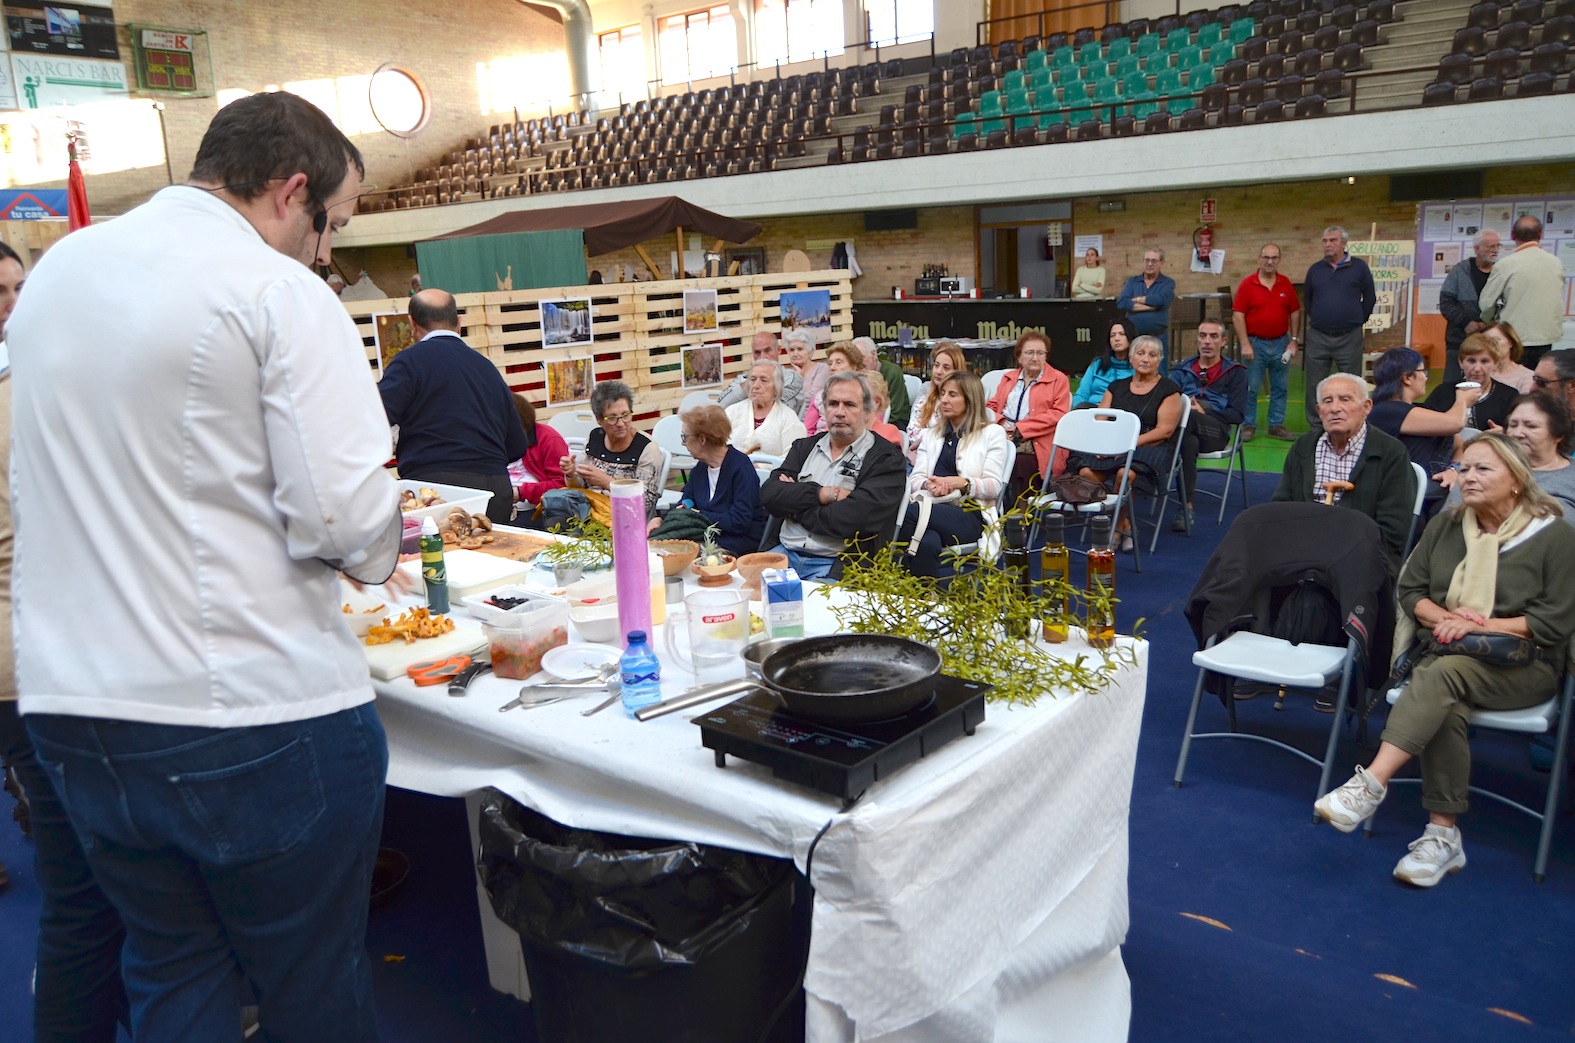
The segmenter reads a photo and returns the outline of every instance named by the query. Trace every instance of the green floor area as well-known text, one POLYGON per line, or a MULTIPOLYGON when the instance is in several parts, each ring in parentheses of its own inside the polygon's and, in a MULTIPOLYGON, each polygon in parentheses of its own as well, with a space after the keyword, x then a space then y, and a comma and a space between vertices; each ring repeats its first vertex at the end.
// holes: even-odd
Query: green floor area
MULTIPOLYGON (((1248 471, 1278 473, 1282 471, 1288 450, 1293 443, 1268 438, 1268 424, 1269 392, 1266 386, 1259 391, 1256 417, 1257 437, 1244 447, 1248 471)), ((1299 435, 1309 430, 1304 408, 1305 373, 1300 365, 1288 368, 1288 397, 1286 409, 1285 426, 1291 433, 1299 435)))

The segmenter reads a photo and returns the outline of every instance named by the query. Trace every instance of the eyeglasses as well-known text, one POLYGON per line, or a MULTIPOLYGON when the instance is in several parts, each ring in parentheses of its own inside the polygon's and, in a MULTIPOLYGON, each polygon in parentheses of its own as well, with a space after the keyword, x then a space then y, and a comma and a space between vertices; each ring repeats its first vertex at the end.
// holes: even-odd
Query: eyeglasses
POLYGON ((1533 384, 1539 389, 1546 389, 1555 385, 1564 383, 1573 378, 1557 378, 1550 380, 1533 374, 1532 380, 1533 384))
POLYGON ((617 414, 607 414, 602 417, 602 422, 615 425, 620 425, 628 423, 632 420, 633 413, 629 412, 617 414))
POLYGON ((1277 262, 1281 259, 1279 255, 1260 255, 1260 260, 1267 262, 1277 262))
POLYGON ((1413 375, 1421 375, 1425 377, 1429 374, 1429 370, 1424 367, 1423 368, 1419 368, 1413 371, 1413 375))
POLYGON ((688 443, 690 437, 689 432, 685 431, 680 433, 680 439, 681 443, 686 444, 688 443))

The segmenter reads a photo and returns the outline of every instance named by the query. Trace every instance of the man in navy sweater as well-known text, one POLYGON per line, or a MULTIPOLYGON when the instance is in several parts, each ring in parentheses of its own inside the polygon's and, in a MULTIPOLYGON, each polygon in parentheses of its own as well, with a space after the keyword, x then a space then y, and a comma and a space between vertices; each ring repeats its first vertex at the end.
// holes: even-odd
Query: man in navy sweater
POLYGON ((389 423, 400 427, 396 453, 401 477, 493 492, 486 514, 495 522, 506 523, 511 519, 514 494, 506 467, 522 456, 529 445, 509 389, 495 365, 460 339, 458 310, 454 295, 439 289, 423 289, 410 298, 408 310, 418 343, 394 356, 378 386, 389 423))
MULTIPOLYGON (((1347 252, 1348 235, 1343 227, 1331 226, 1324 230, 1321 241, 1323 258, 1312 265, 1307 274, 1303 290, 1306 330, 1304 338, 1306 388, 1316 388, 1327 375, 1338 372, 1362 374, 1363 326, 1374 310, 1376 298, 1373 276, 1366 262, 1347 252)), ((1322 430, 1314 394, 1305 395, 1305 412, 1311 431, 1322 430)))
POLYGON ((1194 518, 1193 499, 1199 453, 1223 450, 1230 444, 1230 427, 1244 422, 1249 404, 1247 369, 1239 363, 1223 358, 1225 335, 1223 323, 1207 318, 1196 329, 1197 354, 1176 364, 1168 374, 1190 401, 1186 432, 1181 445, 1183 504, 1171 526, 1171 531, 1191 534, 1194 518))

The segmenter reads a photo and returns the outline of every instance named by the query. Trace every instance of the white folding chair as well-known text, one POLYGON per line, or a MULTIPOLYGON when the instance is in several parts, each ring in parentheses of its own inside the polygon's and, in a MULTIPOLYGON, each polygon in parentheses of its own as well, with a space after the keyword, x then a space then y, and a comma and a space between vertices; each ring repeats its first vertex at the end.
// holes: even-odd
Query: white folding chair
POLYGON ((903 378, 910 406, 919 400, 924 391, 926 384, 917 377, 904 373, 903 378))
POLYGON ((671 454, 673 467, 684 473, 693 469, 697 464, 696 460, 689 454, 682 440, 683 429, 680 417, 676 414, 661 417, 652 429, 651 437, 659 446, 671 454))
POLYGON ((662 464, 658 488, 661 490, 656 505, 657 512, 665 512, 678 504, 682 497, 682 491, 668 489, 667 485, 673 469, 673 454, 666 449, 662 448, 662 464))
POLYGON ((1007 370, 1002 369, 988 371, 981 378, 984 396, 987 402, 992 398, 1007 370))
POLYGON ((748 455, 750 459, 756 468, 760 483, 764 484, 772 472, 782 464, 783 458, 769 454, 757 452, 748 455))
MULTIPOLYGON (((1199 488, 1193 491, 1195 496, 1205 495, 1220 498, 1220 508, 1216 523, 1222 523, 1232 478, 1240 484, 1243 511, 1249 506, 1246 476, 1245 448, 1242 439, 1241 424, 1233 425, 1230 442, 1226 448, 1211 452, 1199 452, 1198 461, 1227 459, 1229 463, 1224 473, 1224 482, 1219 492, 1199 488)), ((1219 473, 1217 468, 1200 468, 1197 473, 1200 479, 1204 474, 1219 473)))
POLYGON ((1416 479, 1416 487, 1412 519, 1401 559, 1408 556, 1418 537, 1423 509, 1425 505, 1425 496, 1430 478, 1425 469, 1419 464, 1412 462, 1411 466, 1416 479))
MULTIPOLYGON (((1533 707, 1506 711, 1470 710, 1467 726, 1528 735, 1547 734, 1556 729, 1555 748, 1543 810, 1539 812, 1504 795, 1473 785, 1469 786, 1470 792, 1499 802, 1541 821, 1541 826, 1533 873, 1534 882, 1544 881, 1561 792, 1569 766, 1569 738, 1572 709, 1575 705, 1575 676, 1567 660, 1565 673, 1554 697, 1533 707)), ((1405 686, 1401 686, 1388 691, 1387 701, 1391 706, 1398 701, 1405 686)), ((1418 777, 1393 778, 1390 783, 1421 783, 1418 777)), ((1364 835, 1372 836, 1374 814, 1364 823, 1364 835)), ((1575 654, 1575 641, 1566 655, 1575 654)))
MULTIPOLYGON (((1188 396, 1182 394, 1182 409, 1177 429, 1173 435, 1174 447, 1170 466, 1154 499, 1156 504, 1150 513, 1153 530, 1150 549, 1152 555, 1155 551, 1172 490, 1180 497, 1179 485, 1182 475, 1182 447, 1192 410, 1191 401, 1188 396)), ((1190 522, 1183 511, 1183 518, 1188 526, 1190 536, 1190 522)))
POLYGON ((710 405, 717 405, 726 388, 724 387, 705 390, 698 390, 685 395, 680 404, 679 413, 701 406, 710 405))
POLYGON ((587 409, 560 412, 547 419, 546 423, 559 433, 563 435, 571 450, 583 450, 590 433, 600 426, 593 413, 587 409))
MULTIPOLYGON (((1115 493, 1109 493, 1101 501, 1079 506, 1060 500, 1052 491, 1036 497, 1029 507, 1034 518, 1029 537, 1029 547, 1036 545, 1039 514, 1046 510, 1064 514, 1087 516, 1108 515, 1115 521, 1124 506, 1130 506, 1130 478, 1132 457, 1140 431, 1140 419, 1130 412, 1113 409, 1088 409, 1074 411, 1063 416, 1056 426, 1050 460, 1053 465, 1057 451, 1063 449, 1091 455, 1125 456, 1122 468, 1123 476, 1115 493)), ((1140 550, 1134 542, 1134 563, 1137 571, 1141 572, 1140 550)), ((1050 480, 1047 466, 1043 487, 1049 489, 1050 480)))

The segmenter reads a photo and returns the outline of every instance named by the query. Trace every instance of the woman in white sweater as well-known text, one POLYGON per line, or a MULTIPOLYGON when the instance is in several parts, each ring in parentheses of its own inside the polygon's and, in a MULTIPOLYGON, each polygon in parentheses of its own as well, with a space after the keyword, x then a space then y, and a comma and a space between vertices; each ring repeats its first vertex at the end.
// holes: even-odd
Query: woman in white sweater
POLYGON ((730 444, 746 454, 760 452, 779 457, 785 456, 792 443, 807 434, 804 423, 794 411, 780 402, 783 379, 780 367, 769 359, 753 364, 748 377, 749 399, 727 407, 727 415, 732 428, 730 444))
MULTIPOLYGON (((896 542, 908 544, 902 557, 909 570, 919 575, 934 576, 950 575, 952 566, 942 558, 944 547, 980 541, 997 518, 999 501, 1011 471, 1016 451, 1003 428, 989 421, 982 384, 977 376, 965 369, 945 376, 934 391, 936 406, 931 425, 922 432, 908 489, 919 500, 908 505, 896 542), (927 518, 924 508, 929 499, 927 518)), ((981 550, 987 558, 996 551, 991 538, 981 550)))

